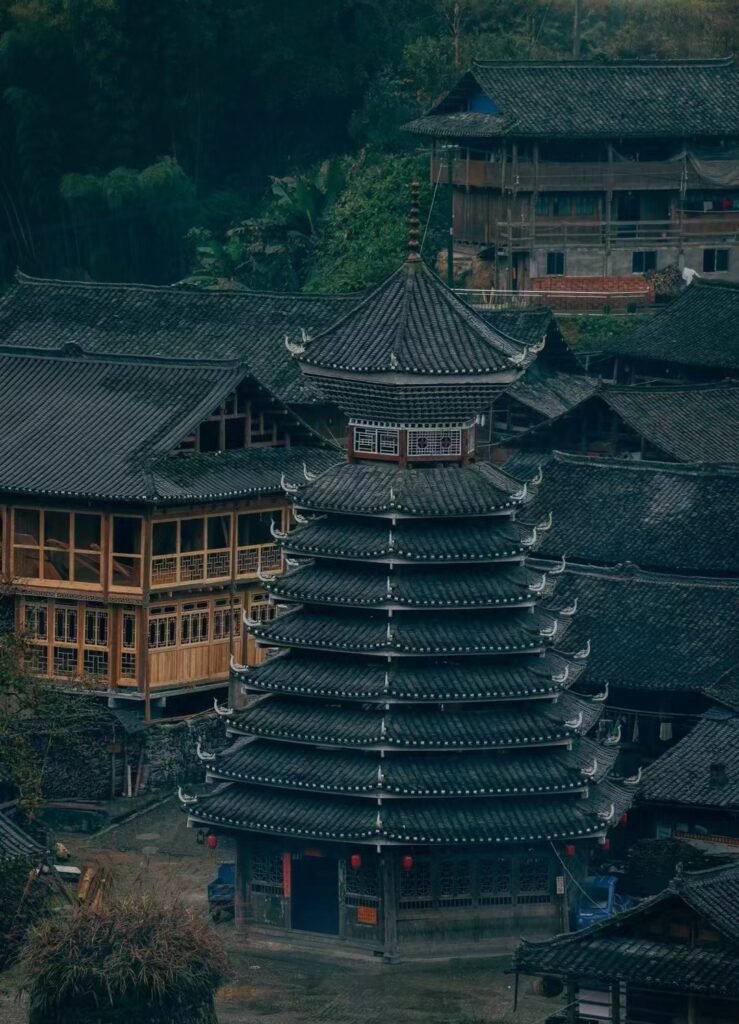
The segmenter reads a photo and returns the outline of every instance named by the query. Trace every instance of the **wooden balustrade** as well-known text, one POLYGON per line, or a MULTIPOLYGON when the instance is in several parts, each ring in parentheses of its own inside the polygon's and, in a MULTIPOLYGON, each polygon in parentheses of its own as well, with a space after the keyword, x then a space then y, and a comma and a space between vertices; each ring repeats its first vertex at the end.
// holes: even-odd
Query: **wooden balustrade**
MULTIPOLYGON (((231 551, 227 548, 223 549, 154 556, 152 562, 151 587, 162 587, 202 581, 214 581, 230 579, 232 572, 231 551)), ((259 571, 266 573, 279 572, 282 568, 282 552, 277 545, 271 543, 238 547, 236 551, 236 578, 255 577, 259 571)))

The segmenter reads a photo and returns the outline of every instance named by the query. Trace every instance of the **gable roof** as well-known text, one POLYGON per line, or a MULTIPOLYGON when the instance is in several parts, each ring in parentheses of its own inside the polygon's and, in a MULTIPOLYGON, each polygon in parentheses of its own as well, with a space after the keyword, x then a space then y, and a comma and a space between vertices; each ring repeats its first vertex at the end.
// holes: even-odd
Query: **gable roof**
POLYGON ((339 321, 309 341, 300 357, 301 364, 328 369, 370 373, 425 374, 433 376, 495 373, 513 368, 525 352, 520 344, 496 330, 466 304, 418 259, 409 259, 339 321))
POLYGON ((556 419, 580 405, 599 391, 601 382, 596 378, 581 374, 567 373, 548 367, 537 360, 527 368, 522 378, 505 389, 507 395, 536 412, 547 421, 556 419))
POLYGON ((302 382, 299 367, 284 348, 284 334, 299 334, 301 327, 311 334, 326 328, 360 300, 358 295, 313 295, 223 290, 192 290, 176 287, 41 280, 18 273, 15 286, 0 298, 0 346, 36 351, 59 350, 70 344, 77 352, 104 354, 118 358, 138 355, 154 359, 240 361, 258 381, 284 403, 315 401, 315 394, 302 382))
POLYGON ((718 369, 729 372, 739 370, 739 283, 712 281, 696 278, 679 296, 656 315, 645 319, 634 331, 617 332, 605 345, 605 351, 611 354, 646 360, 665 361, 682 365, 718 369))
MULTIPOLYGON (((279 491, 279 465, 300 465, 300 453, 313 449, 276 449, 279 454, 267 455, 260 449, 160 461, 186 435, 229 395, 247 372, 236 363, 212 364, 159 363, 129 357, 122 361, 109 358, 23 355, 0 353, 0 486, 4 492, 53 495, 63 498, 107 498, 113 500, 154 501, 167 497, 201 496, 203 492, 256 493, 256 478, 269 460, 274 464, 261 486, 279 491)), ((328 462, 324 453, 316 468, 326 468, 328 462)))
POLYGON ((644 770, 641 798, 648 801, 673 803, 699 807, 739 809, 739 717, 729 712, 716 710, 706 714, 690 732, 644 770), (712 780, 711 769, 712 765, 721 765, 725 773, 724 780, 712 780))
POLYGON ((602 393, 603 399, 626 423, 652 445, 679 461, 718 464, 739 464, 739 382, 727 381, 718 383, 684 385, 605 387, 602 393))
POLYGON ((541 556, 555 558, 565 554, 573 561, 614 565, 626 557, 643 568, 687 572, 730 574, 739 572, 739 470, 572 455, 556 452, 547 464, 534 502, 526 512, 526 519, 536 524, 552 513, 552 529, 541 534, 538 550, 541 556))
POLYGON ((405 127, 416 134, 458 137, 500 136, 557 137, 623 137, 670 136, 674 138, 739 135, 739 74, 732 58, 689 60, 641 60, 477 61, 455 87, 423 117, 405 127), (467 111, 467 98, 481 91, 491 102, 490 112, 467 111))
POLYGON ((521 942, 514 955, 514 968, 522 973, 565 975, 631 982, 644 986, 676 991, 730 995, 739 995, 739 950, 735 947, 739 940, 739 866, 730 865, 678 876, 662 893, 645 900, 632 909, 573 933, 564 934, 543 942, 521 942), (651 941, 633 935, 633 924, 659 907, 678 900, 701 916, 729 942, 724 948, 693 946, 651 941))
POLYGON ((739 632, 736 615, 739 598, 739 580, 709 580, 642 572, 625 566, 612 569, 570 569, 558 578, 557 601, 571 603, 577 597, 577 611, 566 635, 566 647, 574 652, 591 642, 591 652, 588 662, 588 678, 595 686, 655 692, 701 692, 739 661, 739 632))

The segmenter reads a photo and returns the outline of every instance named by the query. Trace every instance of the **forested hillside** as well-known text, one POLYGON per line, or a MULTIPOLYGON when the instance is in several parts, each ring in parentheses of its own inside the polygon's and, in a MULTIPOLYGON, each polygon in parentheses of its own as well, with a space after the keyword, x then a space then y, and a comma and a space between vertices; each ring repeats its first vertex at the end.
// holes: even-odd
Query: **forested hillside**
MULTIPOLYGON (((18 266, 32 274, 112 280, 169 282, 188 277, 203 286, 226 281, 254 287, 319 290, 360 287, 377 279, 392 265, 403 242, 402 220, 409 177, 425 172, 426 158, 398 127, 423 109, 475 57, 566 57, 572 55, 574 0, 284 0, 280 5, 262 0, 0 0, 0 287, 18 266)), ((582 56, 697 56, 726 54, 736 48, 735 0, 581 0, 578 45, 582 56)), ((440 242, 445 198, 441 195, 429 225, 423 255, 430 255, 440 242)), ((425 186, 424 209, 428 209, 431 186, 425 186)))

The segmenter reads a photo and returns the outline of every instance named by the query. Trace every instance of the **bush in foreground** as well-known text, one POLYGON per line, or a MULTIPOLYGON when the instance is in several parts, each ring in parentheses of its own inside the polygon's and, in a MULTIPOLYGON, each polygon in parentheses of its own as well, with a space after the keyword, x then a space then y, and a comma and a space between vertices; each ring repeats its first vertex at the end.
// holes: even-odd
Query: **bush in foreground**
POLYGON ((216 1024, 214 994, 229 970, 220 938, 197 914, 177 901, 165 905, 149 895, 110 900, 100 909, 78 907, 68 916, 46 919, 31 931, 22 959, 23 987, 28 992, 30 1007, 29 1024, 112 1024, 123 1020, 142 1024, 216 1024))

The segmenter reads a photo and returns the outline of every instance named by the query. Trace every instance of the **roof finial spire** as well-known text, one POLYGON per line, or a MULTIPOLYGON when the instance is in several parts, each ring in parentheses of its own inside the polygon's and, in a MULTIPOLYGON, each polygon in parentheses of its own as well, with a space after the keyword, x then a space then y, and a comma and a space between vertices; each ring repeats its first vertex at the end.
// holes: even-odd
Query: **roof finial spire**
POLYGON ((414 179, 411 185, 411 198, 409 218, 408 261, 413 262, 420 260, 419 225, 419 205, 420 185, 418 180, 414 179))

